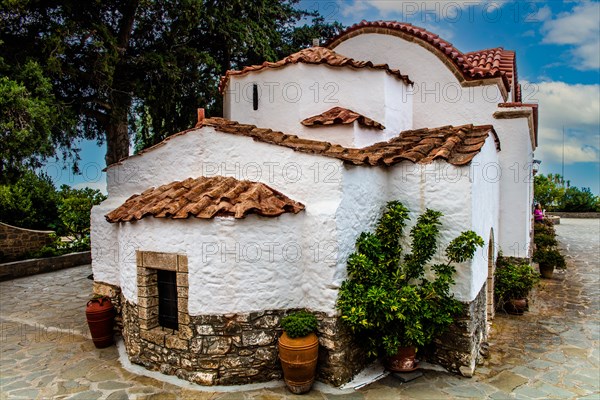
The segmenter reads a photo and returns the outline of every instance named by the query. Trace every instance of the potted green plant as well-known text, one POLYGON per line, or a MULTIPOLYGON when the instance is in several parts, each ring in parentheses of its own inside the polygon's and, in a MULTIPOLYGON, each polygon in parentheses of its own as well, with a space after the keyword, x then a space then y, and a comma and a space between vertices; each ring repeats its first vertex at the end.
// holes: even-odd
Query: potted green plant
POLYGON ((387 209, 379 220, 375 233, 362 233, 356 243, 356 252, 350 255, 347 263, 348 279, 342 283, 337 304, 342 320, 366 347, 370 356, 386 356, 387 369, 398 371, 407 371, 417 367, 414 358, 417 347, 429 344, 453 322, 455 315, 463 308, 450 292, 455 271, 453 264, 471 259, 477 247, 483 245, 483 239, 471 231, 466 231, 452 241, 446 249, 447 263, 428 265, 436 252, 442 213, 428 209, 418 219, 416 224, 410 231, 412 246, 410 253, 404 254, 400 243, 409 213, 407 208, 398 201, 387 203, 387 209))
POLYGON ((540 247, 535 250, 533 256, 533 261, 537 262, 539 265, 540 272, 543 277, 548 279, 552 278, 553 274, 555 268, 562 269, 566 269, 566 262, 564 257, 556 247, 552 246, 548 247, 540 247))
POLYGON ((513 263, 506 261, 499 257, 494 277, 494 291, 497 307, 511 314, 522 315, 528 308, 528 302, 527 298, 530 292, 539 281, 540 277, 538 273, 527 263, 513 263))
POLYGON ((318 322, 316 317, 311 313, 304 311, 300 311, 289 315, 283 318, 281 324, 284 331, 278 342, 279 355, 284 375, 284 380, 288 388, 292 393, 301 394, 310 391, 315 377, 318 355, 318 339, 315 333, 318 327, 318 322))
POLYGON ((551 222, 545 221, 537 222, 535 222, 534 227, 534 234, 540 233, 552 235, 554 237, 556 234, 554 226, 551 222))
POLYGON ((534 235, 534 241, 536 248, 549 247, 556 246, 559 244, 558 243, 554 235, 549 233, 541 233, 535 232, 534 235))

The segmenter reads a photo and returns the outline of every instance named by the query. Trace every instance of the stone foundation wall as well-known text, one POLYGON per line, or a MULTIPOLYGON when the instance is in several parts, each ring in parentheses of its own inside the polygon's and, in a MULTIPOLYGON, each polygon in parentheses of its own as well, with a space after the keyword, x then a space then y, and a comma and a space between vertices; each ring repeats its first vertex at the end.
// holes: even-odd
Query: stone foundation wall
MULTIPOLYGON (((117 311, 117 325, 123 336, 130 361, 150 369, 203 385, 230 385, 254 383, 282 379, 282 372, 278 356, 277 341, 282 332, 280 319, 295 310, 271 310, 260 312, 240 314, 191 316, 181 312, 185 332, 159 327, 143 330, 140 318, 139 306, 124 299, 118 287, 100 282, 94 282, 94 293, 109 296, 117 311)), ((337 386, 347 382, 367 365, 367 357, 348 332, 341 324, 339 318, 316 312, 319 323, 318 334, 320 344, 317 380, 337 386)))
POLYGON ((464 305, 462 313, 442 336, 436 339, 434 343, 435 347, 430 360, 443 366, 450 371, 457 372, 465 376, 472 376, 476 366, 482 344, 487 340, 486 301, 486 296, 487 284, 484 284, 476 298, 471 302, 464 305))
POLYGON ((563 218, 600 218, 600 212, 548 212, 545 214, 552 216, 557 216, 563 218))
POLYGON ((20 228, 5 224, 0 222, 0 262, 8 262, 20 259, 28 253, 35 251, 52 242, 50 235, 54 231, 43 231, 20 228))
MULTIPOLYGON (((138 319, 138 306, 126 301, 123 308, 124 327, 123 334, 130 360, 151 370, 155 370, 203 385, 232 385, 253 383, 281 379, 282 373, 278 357, 277 341, 282 331, 280 326, 281 320, 291 310, 274 310, 245 314, 236 314, 217 316, 189 316, 190 335, 183 339, 177 331, 160 327, 149 330, 141 329, 138 319)), ((336 385, 349 381, 354 374, 364 367, 360 351, 352 345, 350 336, 342 332, 337 318, 318 313, 320 346, 318 370, 318 379, 336 385)))

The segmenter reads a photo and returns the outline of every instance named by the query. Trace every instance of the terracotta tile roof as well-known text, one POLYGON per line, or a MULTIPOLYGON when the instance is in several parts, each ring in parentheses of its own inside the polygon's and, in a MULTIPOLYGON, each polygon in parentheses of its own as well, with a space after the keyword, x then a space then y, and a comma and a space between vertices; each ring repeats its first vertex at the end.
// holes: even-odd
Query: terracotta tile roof
POLYGON ((309 64, 325 64, 334 67, 349 67, 357 69, 364 68, 384 70, 389 74, 403 81, 407 84, 414 84, 406 75, 402 75, 400 71, 396 69, 392 69, 386 64, 374 64, 369 61, 358 61, 344 56, 324 47, 310 47, 288 56, 283 59, 276 62, 265 62, 259 65, 247 66, 240 70, 233 70, 227 71, 225 75, 220 78, 219 90, 222 94, 231 75, 243 75, 248 73, 262 70, 266 68, 280 68, 292 64, 302 63, 309 64))
POLYGON ((436 49, 457 68, 465 80, 476 80, 494 78, 501 78, 509 91, 512 77, 516 78, 515 57, 514 52, 504 50, 500 48, 478 51, 464 54, 447 41, 423 28, 407 23, 392 21, 363 21, 351 26, 330 40, 325 46, 333 49, 342 42, 363 33, 393 34, 396 32, 409 37, 409 40, 419 39, 436 49))
POLYGON ((390 166, 405 160, 415 163, 428 163, 438 159, 442 159, 453 165, 460 166, 468 164, 479 152, 491 132, 493 136, 498 150, 500 150, 500 143, 492 125, 473 126, 467 125, 454 127, 448 126, 432 129, 424 129, 404 131, 398 136, 386 142, 382 142, 363 148, 348 148, 327 142, 306 139, 268 129, 258 128, 253 125, 242 124, 221 118, 208 118, 203 121, 203 126, 210 126, 220 132, 252 137, 254 140, 290 148, 300 152, 316 154, 339 159, 347 163, 356 165, 385 166, 390 166))
POLYGON ((275 217, 287 212, 297 213, 304 209, 304 205, 290 199, 283 194, 262 183, 238 180, 232 177, 214 176, 216 177, 201 177, 194 179, 190 178, 183 181, 178 181, 147 190, 140 194, 131 196, 125 203, 105 216, 107 222, 126 222, 139 220, 147 216, 159 218, 184 219, 193 216, 197 218, 208 219, 218 216, 231 216, 235 218, 243 218, 247 215, 252 213, 264 216, 275 217))
MULTIPOLYGON (((510 85, 512 85, 514 79, 518 81, 517 76, 515 52, 510 50, 505 50, 501 47, 496 48, 480 50, 464 54, 471 66, 473 71, 499 71, 504 73, 510 85)), ((515 90, 515 97, 519 95, 515 90)))
POLYGON ((306 126, 325 125, 352 124, 355 120, 361 125, 369 128, 373 128, 381 130, 385 130, 385 126, 365 116, 348 109, 340 107, 334 107, 334 108, 315 116, 304 119, 301 123, 306 126))

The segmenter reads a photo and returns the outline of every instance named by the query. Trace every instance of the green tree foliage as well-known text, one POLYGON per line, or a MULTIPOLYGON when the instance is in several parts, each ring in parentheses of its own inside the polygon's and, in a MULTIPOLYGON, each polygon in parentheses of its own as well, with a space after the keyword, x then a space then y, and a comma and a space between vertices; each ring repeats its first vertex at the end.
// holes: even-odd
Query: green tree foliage
POLYGON ((559 211, 584 212, 600 212, 600 197, 594 196, 589 188, 584 188, 580 189, 576 187, 568 187, 565 191, 562 197, 560 198, 558 208, 559 211))
POLYGON ((534 176, 534 190, 536 202, 541 203, 543 207, 550 211, 583 212, 600 212, 600 197, 594 196, 589 188, 584 188, 580 189, 574 186, 570 186, 570 181, 565 182, 563 177, 558 174, 549 174, 546 176, 542 174, 534 176))
POLYGON ((52 90, 52 85, 38 64, 33 61, 28 61, 19 68, 9 72, 0 57, 0 72, 4 71, 10 75, 0 74, 0 184, 14 182, 28 169, 34 169, 40 167, 46 159, 55 155, 57 149, 61 149, 65 152, 65 156, 77 154, 70 151, 73 132, 70 128, 74 120, 69 115, 64 113, 64 107, 56 100, 52 90))
POLYGON ((90 220, 92 207, 99 204, 107 198, 99 190, 88 188, 78 189, 74 189, 66 185, 62 185, 59 194, 60 199, 58 207, 62 230, 64 234, 73 236, 79 240, 89 235, 90 229, 90 220))
POLYGON ((60 235, 69 235, 81 240, 89 235, 90 223, 90 214, 92 206, 99 204, 106 198, 100 191, 88 188, 74 189, 64 184, 58 192, 50 179, 47 175, 26 171, 17 183, 0 185, 0 221, 15 226, 24 228, 46 230, 54 230, 60 235))
POLYGON ((535 201, 541 204, 543 208, 550 211, 554 210, 558 205, 560 199, 564 193, 564 181, 560 175, 556 174, 550 174, 547 176, 539 174, 534 177, 534 191, 535 201))
POLYGON ((169 135, 193 125, 197 106, 207 107, 210 115, 219 115, 221 103, 217 89, 219 76, 228 69, 275 59, 299 46, 307 46, 297 28, 309 36, 318 33, 329 35, 336 33, 339 27, 316 19, 313 27, 298 26, 299 21, 315 15, 296 9, 298 0, 264 0, 260 1, 224 0, 113 0, 95 1, 16 0, 2 3, 0 18, 2 26, 0 38, 3 42, 0 52, 6 63, 3 73, 18 70, 32 60, 39 64, 50 81, 57 104, 65 108, 63 115, 77 115, 74 122, 79 136, 107 142, 106 163, 110 164, 128 155, 130 133, 134 133, 138 149, 152 145, 169 135))
POLYGON ((437 250, 442 213, 429 209, 419 217, 416 224, 410 231, 411 253, 404 254, 400 245, 409 212, 399 201, 389 202, 387 209, 378 222, 375 233, 362 233, 356 243, 356 252, 349 256, 347 267, 349 278, 343 282, 336 307, 341 311, 342 319, 367 347, 371 355, 385 354, 394 355, 400 346, 422 346, 428 344, 452 323, 454 317, 461 309, 461 305, 449 291, 454 283, 455 264, 472 258, 477 247, 483 246, 483 240, 472 231, 463 232, 446 247, 447 263, 430 265, 430 261, 437 250))
POLYGON ((24 228, 44 230, 49 229, 56 229, 59 224, 58 206, 59 198, 51 179, 46 175, 42 174, 38 175, 29 171, 22 174, 22 178, 14 184, 6 184, 0 185, 0 221, 15 226, 24 228))

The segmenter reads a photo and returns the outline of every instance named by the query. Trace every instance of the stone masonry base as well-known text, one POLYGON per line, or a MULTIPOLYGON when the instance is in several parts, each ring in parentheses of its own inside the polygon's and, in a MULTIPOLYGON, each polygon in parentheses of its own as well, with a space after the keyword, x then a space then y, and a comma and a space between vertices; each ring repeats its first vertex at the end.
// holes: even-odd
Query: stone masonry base
MULTIPOLYGON (((138 305, 125 300, 118 287, 100 282, 94 282, 94 293, 110 296, 117 311, 117 329, 122 333, 129 358, 132 362, 162 373, 175 376, 201 385, 232 385, 264 382, 283 378, 278 357, 277 340, 281 333, 281 319, 294 310, 268 310, 259 312, 234 314, 189 316, 189 321, 184 321, 185 331, 179 331, 158 327, 142 329, 139 318, 140 314, 138 305)), ((431 362, 439 364, 451 371, 469 376, 473 374, 482 344, 487 340, 486 317, 486 285, 483 286, 479 294, 472 302, 464 304, 463 313, 435 343, 427 358, 431 362)), ((364 352, 340 322, 339 318, 316 312, 319 323, 318 334, 320 344, 317 377, 319 381, 339 386, 347 382, 367 365, 369 361, 364 352)))
POLYGON ((462 313, 449 328, 445 333, 435 340, 434 345, 434 351, 430 357, 430 361, 441 365, 452 372, 456 372, 469 377, 473 375, 482 345, 487 339, 486 296, 487 284, 484 284, 476 298, 472 302, 463 304, 463 309, 462 313))
MULTIPOLYGON (((283 378, 278 355, 277 340, 281 333, 281 319, 293 310, 268 310, 254 313, 189 316, 189 321, 184 321, 185 331, 177 331, 160 327, 142 329, 139 318, 139 306, 124 299, 118 287, 95 281, 94 292, 110 296, 118 312, 117 323, 118 329, 122 331, 126 349, 131 362, 141 365, 148 369, 175 376, 201 385, 232 385, 264 382, 283 378)), ((367 358, 340 323, 339 318, 316 312, 319 323, 318 334, 320 344, 317 380, 337 386, 349 381, 352 377, 366 366, 367 358)))

